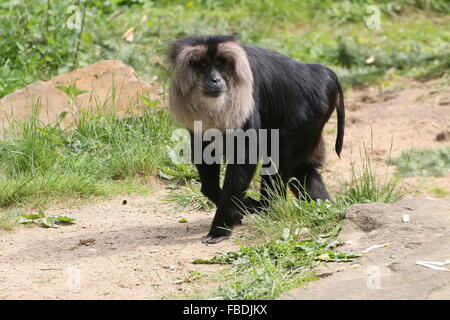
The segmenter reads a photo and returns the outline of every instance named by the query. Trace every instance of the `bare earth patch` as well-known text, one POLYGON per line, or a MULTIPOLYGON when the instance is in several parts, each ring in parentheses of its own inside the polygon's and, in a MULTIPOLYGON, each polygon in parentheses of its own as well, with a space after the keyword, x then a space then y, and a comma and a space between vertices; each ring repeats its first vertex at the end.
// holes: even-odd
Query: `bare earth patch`
MULTIPOLYGON (((162 201, 167 191, 160 185, 161 190, 148 196, 121 197, 108 201, 73 208, 55 207, 46 212, 50 215, 60 213, 70 214, 76 217, 76 224, 52 229, 19 226, 14 232, 0 231, 0 298, 17 299, 159 299, 171 296, 196 293, 189 283, 180 283, 193 271, 204 273, 219 269, 215 265, 195 265, 191 262, 198 258, 210 259, 219 251, 223 250, 227 251, 236 249, 236 245, 230 240, 213 246, 201 244, 201 237, 208 231, 212 218, 212 213, 187 211, 180 214, 162 201), (188 223, 178 223, 181 218, 187 219, 188 223), (80 277, 79 288, 77 281, 78 273, 80 277), (88 243, 80 245, 80 239, 88 243), (127 205, 121 204, 127 198, 127 205)), ((202 291, 213 288, 215 284, 206 282, 202 291)))
MULTIPOLYGON (((371 87, 360 90, 348 90, 345 95, 346 107, 346 129, 341 160, 334 152, 335 131, 336 123, 332 119, 327 125, 325 131, 325 139, 327 146, 327 161, 323 171, 326 182, 332 191, 339 179, 348 180, 351 174, 350 162, 360 163, 360 151, 365 144, 367 150, 372 149, 374 160, 379 162, 380 169, 386 169, 386 160, 390 157, 397 157, 404 151, 408 152, 412 149, 420 149, 425 148, 436 149, 450 145, 450 140, 446 139, 446 132, 450 132, 450 93, 448 80, 444 79, 435 80, 423 83, 405 79, 397 81, 387 89, 381 90, 375 87, 371 87)), ((450 192, 450 173, 443 177, 413 177, 405 179, 405 188, 411 192, 410 196, 436 196, 432 190, 434 186, 450 192)), ((392 166, 389 172, 394 172, 396 167, 392 166)), ((385 174, 386 170, 380 170, 380 174, 385 174)))

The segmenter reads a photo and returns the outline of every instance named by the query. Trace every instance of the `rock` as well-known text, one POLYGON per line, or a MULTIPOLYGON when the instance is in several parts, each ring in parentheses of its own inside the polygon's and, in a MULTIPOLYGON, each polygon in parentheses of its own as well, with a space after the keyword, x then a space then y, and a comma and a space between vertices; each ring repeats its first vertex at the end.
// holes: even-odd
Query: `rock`
POLYGON ((98 109, 115 110, 118 115, 122 116, 134 106, 143 105, 139 100, 139 93, 154 100, 163 93, 162 89, 138 79, 134 70, 120 61, 106 60, 57 76, 46 82, 42 81, 37 81, 0 99, 0 122, 6 123, 5 119, 12 118, 18 120, 26 119, 31 113, 33 104, 40 100, 41 111, 40 118, 45 123, 54 123, 61 112, 66 111, 68 114, 65 120, 65 124, 74 123, 74 112, 69 105, 67 95, 55 86, 68 86, 75 81, 77 88, 88 91, 77 97, 77 109, 98 109))
POLYGON ((94 238, 88 238, 86 239, 79 239, 79 245, 89 245, 95 243, 96 239, 94 238))
MULTIPOLYGON (((416 264, 417 261, 444 261, 450 259, 450 199, 411 199, 403 200, 393 204, 383 204, 377 203, 353 205, 349 207, 345 222, 339 238, 346 241, 351 240, 351 244, 341 250, 361 252, 374 245, 389 243, 391 245, 372 250, 353 262, 362 266, 354 269, 351 264, 340 263, 342 270, 322 278, 315 282, 310 283, 304 288, 299 288, 281 296, 279 299, 450 299, 450 272, 430 269, 416 264), (401 218, 407 213, 410 217, 410 222, 404 223, 401 218)), ((445 266, 450 269, 450 265, 445 266)))

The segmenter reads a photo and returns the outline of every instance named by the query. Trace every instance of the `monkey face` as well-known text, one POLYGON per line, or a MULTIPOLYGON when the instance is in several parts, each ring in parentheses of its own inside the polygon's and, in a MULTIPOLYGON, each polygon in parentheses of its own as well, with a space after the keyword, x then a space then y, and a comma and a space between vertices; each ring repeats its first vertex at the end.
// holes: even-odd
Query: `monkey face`
POLYGON ((195 121, 203 121, 203 128, 215 128, 221 130, 240 127, 248 118, 252 112, 254 106, 253 95, 253 78, 248 58, 245 50, 235 38, 228 36, 213 37, 206 36, 204 37, 189 37, 174 41, 170 46, 169 54, 172 70, 171 82, 169 92, 169 106, 174 117, 188 128, 192 129, 195 121))
POLYGON ((190 64, 192 70, 196 75, 198 87, 202 93, 205 97, 218 98, 228 90, 228 82, 226 79, 228 78, 227 71, 230 63, 224 58, 220 57, 217 57, 212 59, 203 58, 199 59, 193 59, 190 64))

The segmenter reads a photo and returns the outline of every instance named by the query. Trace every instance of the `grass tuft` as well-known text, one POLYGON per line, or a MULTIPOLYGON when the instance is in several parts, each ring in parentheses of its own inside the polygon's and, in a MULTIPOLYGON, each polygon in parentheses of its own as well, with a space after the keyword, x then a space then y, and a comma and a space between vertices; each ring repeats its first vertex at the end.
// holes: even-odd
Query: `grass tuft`
MULTIPOLYGON (((389 161, 383 174, 379 162, 374 162, 373 156, 364 145, 360 153, 360 159, 361 167, 357 167, 353 161, 351 164, 351 178, 349 182, 342 185, 340 195, 338 195, 338 201, 349 205, 359 203, 379 202, 390 203, 397 201, 403 198, 406 194, 403 188, 403 175, 392 175, 388 172, 389 166, 389 161)), ((371 150, 374 150, 372 145, 371 150)))
POLYGON ((189 210, 197 210, 210 211, 214 209, 215 207, 214 203, 207 198, 201 193, 199 184, 192 182, 187 182, 186 185, 180 187, 173 190, 165 199, 167 202, 175 204, 176 210, 180 211, 189 210))

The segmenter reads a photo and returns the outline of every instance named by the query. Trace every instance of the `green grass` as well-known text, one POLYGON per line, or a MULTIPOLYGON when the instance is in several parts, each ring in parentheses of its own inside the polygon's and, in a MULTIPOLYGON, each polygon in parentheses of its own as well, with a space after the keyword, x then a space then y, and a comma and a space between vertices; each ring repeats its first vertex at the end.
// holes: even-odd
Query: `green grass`
POLYGON ((11 208, 13 209, 4 210, 3 213, 0 209, 0 230, 12 230, 17 226, 17 222, 19 218, 20 214, 22 214, 23 210, 19 208, 11 208))
MULTIPOLYGON (((397 201, 403 198, 406 194, 403 188, 403 176, 400 174, 389 174, 389 164, 393 161, 389 160, 385 168, 382 168, 380 163, 374 161, 373 156, 368 149, 364 146, 359 155, 359 160, 360 166, 357 166, 355 162, 351 162, 351 176, 350 181, 341 183, 341 190, 338 196, 339 200, 348 205, 359 203, 379 202, 390 203, 397 201)), ((373 145, 370 149, 373 150, 373 145)))
POLYGON ((209 296, 219 296, 225 299, 276 299, 280 294, 311 281, 316 280, 314 268, 319 265, 325 253, 328 260, 341 261, 351 261, 354 253, 343 253, 338 257, 333 248, 341 244, 334 239, 341 226, 341 222, 345 214, 346 205, 327 202, 301 201, 291 198, 287 200, 281 199, 274 200, 271 206, 264 214, 250 216, 248 223, 237 236, 240 249, 236 251, 217 256, 210 260, 198 260, 193 263, 211 263, 229 265, 225 269, 220 271, 219 288, 209 296))
POLYGON ((39 108, 35 108, 33 115, 27 121, 11 121, 4 133, 4 138, 0 142, 0 207, 29 204, 44 204, 56 199, 66 199, 81 198, 144 190, 143 180, 158 173, 159 168, 165 166, 168 162, 165 149, 170 143, 170 134, 173 123, 166 111, 144 106, 144 113, 120 119, 113 115, 81 112, 74 128, 64 128, 62 124, 44 125, 38 119, 39 108))
POLYGON ((404 152, 397 158, 392 160, 392 163, 396 165, 399 173, 405 176, 443 176, 450 172, 450 146, 446 146, 439 149, 431 150, 433 149, 412 150, 408 152, 404 152))
POLYGON ((199 210, 210 211, 214 209, 215 205, 201 193, 199 184, 191 181, 188 181, 185 186, 176 185, 171 193, 167 196, 165 200, 170 203, 175 204, 176 210, 180 211, 189 210, 199 210))
POLYGON ((67 22, 73 22, 74 12, 67 9, 79 1, 72 0, 25 0, 21 1, 5 0, 0 6, 0 97, 35 80, 41 79, 45 80, 57 74, 104 59, 119 59, 134 67, 145 80, 152 80, 156 75, 158 84, 167 85, 168 73, 165 52, 170 41, 186 35, 237 32, 243 42, 273 49, 306 62, 320 62, 336 69, 346 86, 358 85, 380 81, 387 70, 395 70, 395 74, 425 79, 444 76, 448 71, 450 60, 450 37, 449 6, 446 0, 401 0, 391 1, 353 0, 341 2, 334 1, 288 0, 239 1, 217 0, 186 1, 182 0, 148 1, 89 1, 87 6, 79 5, 80 23, 84 21, 82 30, 69 28, 67 22), (372 30, 367 28, 365 22, 368 17, 367 6, 376 4, 381 12, 381 29, 372 30), (125 42, 121 36, 130 28, 134 28, 134 41, 125 42), (365 62, 372 55, 375 61, 369 63, 365 62))
POLYGON ((334 205, 328 202, 300 201, 296 199, 274 199, 270 208, 264 214, 250 216, 248 225, 241 234, 241 249, 236 252, 228 254, 224 262, 231 264, 231 268, 224 285, 220 287, 214 295, 222 296, 226 299, 275 299, 282 293, 316 279, 313 268, 319 264, 318 257, 333 246, 334 242, 332 236, 336 235, 345 212, 345 207, 341 205, 334 205))
POLYGON ((435 197, 440 198, 445 198, 450 196, 450 191, 443 188, 436 186, 432 186, 434 187, 430 187, 430 189, 433 193, 435 197))

